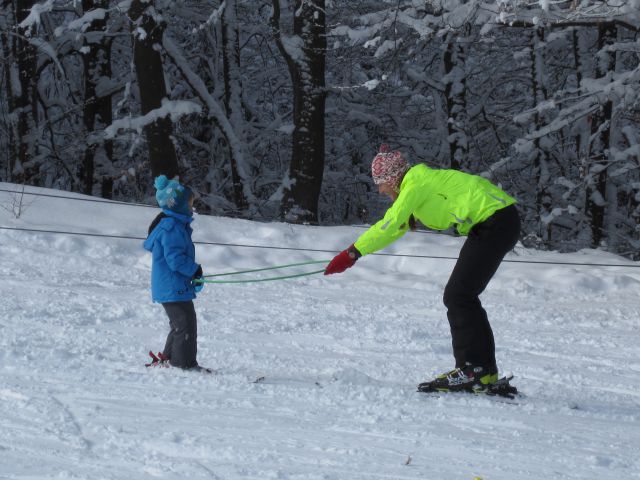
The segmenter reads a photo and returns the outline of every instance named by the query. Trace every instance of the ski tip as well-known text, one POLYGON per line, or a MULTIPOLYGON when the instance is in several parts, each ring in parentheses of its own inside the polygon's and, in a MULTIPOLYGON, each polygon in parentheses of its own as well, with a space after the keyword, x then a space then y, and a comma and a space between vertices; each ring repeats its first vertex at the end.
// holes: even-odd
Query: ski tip
POLYGON ((436 392, 437 390, 427 384, 419 384, 416 391, 422 393, 429 393, 436 392))

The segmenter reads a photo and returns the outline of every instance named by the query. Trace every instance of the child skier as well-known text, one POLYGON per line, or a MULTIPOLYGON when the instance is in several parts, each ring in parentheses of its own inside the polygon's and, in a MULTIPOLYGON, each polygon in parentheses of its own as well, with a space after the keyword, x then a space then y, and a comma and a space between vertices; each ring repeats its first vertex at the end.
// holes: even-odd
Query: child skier
POLYGON ((514 199, 484 178, 454 170, 434 170, 421 163, 410 167, 400 152, 391 150, 384 144, 372 162, 372 177, 380 192, 389 196, 394 202, 383 218, 361 235, 355 243, 335 257, 326 268, 325 275, 340 273, 353 266, 358 258, 384 248, 405 234, 415 217, 431 229, 444 230, 456 224, 458 233, 467 237, 444 292, 444 300, 450 325, 455 363, 454 369, 418 386, 419 391, 460 391, 487 392, 498 380, 493 332, 479 297, 497 270, 506 253, 514 248, 519 236, 520 222, 514 199))
POLYGON ((175 179, 170 180, 163 174, 155 179, 156 199, 162 211, 153 221, 148 230, 148 237, 144 243, 144 248, 152 253, 152 273, 151 277, 152 301, 162 304, 169 318, 170 329, 163 352, 159 354, 161 362, 169 361, 170 365, 184 369, 207 372, 211 371, 199 366, 197 360, 197 320, 193 302, 198 287, 194 280, 202 279, 203 274, 202 267, 195 262, 195 248, 191 238, 192 230, 190 225, 193 220, 193 194, 189 187, 183 186, 175 179))

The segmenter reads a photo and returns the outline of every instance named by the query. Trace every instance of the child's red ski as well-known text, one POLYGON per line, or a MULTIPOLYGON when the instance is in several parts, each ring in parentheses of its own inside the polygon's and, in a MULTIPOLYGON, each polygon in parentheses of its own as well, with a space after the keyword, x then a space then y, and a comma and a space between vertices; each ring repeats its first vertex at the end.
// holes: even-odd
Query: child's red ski
POLYGON ((151 362, 145 364, 145 367, 160 367, 167 368, 170 366, 168 357, 165 356, 162 352, 158 352, 157 356, 151 351, 149 351, 149 355, 151 358, 151 362))

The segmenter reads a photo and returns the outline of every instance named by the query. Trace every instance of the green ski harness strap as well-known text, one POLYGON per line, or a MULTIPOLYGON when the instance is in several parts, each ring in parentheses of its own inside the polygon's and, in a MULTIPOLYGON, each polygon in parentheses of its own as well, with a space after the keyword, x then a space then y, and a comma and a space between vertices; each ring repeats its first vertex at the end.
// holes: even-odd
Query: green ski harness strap
POLYGON ((239 275, 243 274, 274 270, 289 268, 299 266, 318 264, 325 264, 329 263, 329 260, 319 260, 315 261, 311 261, 280 265, 255 269, 244 270, 232 272, 213 274, 203 276, 203 279, 195 279, 193 283, 226 284, 253 283, 271 281, 275 281, 313 275, 324 272, 324 269, 301 273, 263 278, 240 280, 207 280, 207 278, 229 276, 239 275))

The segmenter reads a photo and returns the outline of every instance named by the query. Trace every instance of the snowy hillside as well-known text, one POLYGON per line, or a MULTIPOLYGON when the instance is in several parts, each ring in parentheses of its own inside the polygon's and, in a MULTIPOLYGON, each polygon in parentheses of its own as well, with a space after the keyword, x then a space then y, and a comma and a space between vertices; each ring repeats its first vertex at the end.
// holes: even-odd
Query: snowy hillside
MULTIPOLYGON (((440 297, 453 264, 451 259, 369 256, 342 275, 240 285, 208 285, 197 300, 200 363, 219 371, 214 377, 168 369, 145 370, 147 350, 161 350, 169 326, 161 306, 150 303, 150 257, 136 240, 9 230, 5 227, 141 237, 158 210, 138 206, 27 196, 19 218, 10 211, 17 195, 0 191, 0 270, 2 277, 0 304, 0 479, 253 479, 330 480, 429 479, 458 480, 640 479, 640 359, 640 265, 597 251, 561 255, 518 248, 508 259, 522 261, 623 264, 629 267, 600 267, 521 263, 504 263, 482 298, 495 330, 499 368, 515 373, 514 383, 524 394, 514 403, 464 394, 430 396, 414 392, 416 384, 453 366, 448 325, 440 297), (263 374, 267 381, 255 385, 252 380, 263 374)), ((193 224, 195 241, 338 251, 348 245, 364 230, 356 227, 307 227, 199 216, 193 224)), ((330 253, 198 244, 197 256, 208 274, 333 257, 330 253)), ((456 258, 462 240, 441 234, 411 233, 384 252, 456 258)), ((27 191, 58 195, 71 194, 32 188, 27 191)), ((14 185, 0 184, 0 189, 17 189, 14 185)))

